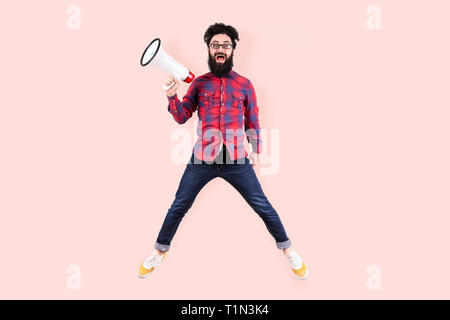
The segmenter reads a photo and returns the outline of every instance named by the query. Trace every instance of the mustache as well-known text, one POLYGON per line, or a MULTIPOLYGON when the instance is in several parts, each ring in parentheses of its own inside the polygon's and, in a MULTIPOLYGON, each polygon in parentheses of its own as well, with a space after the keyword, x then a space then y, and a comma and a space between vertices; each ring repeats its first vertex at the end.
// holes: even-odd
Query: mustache
POLYGON ((225 56, 225 62, 221 63, 216 62, 216 58, 219 53, 215 53, 214 55, 208 54, 208 65, 211 72, 215 75, 219 77, 221 77, 227 75, 231 70, 233 66, 233 51, 228 57, 226 54, 220 53, 225 56))

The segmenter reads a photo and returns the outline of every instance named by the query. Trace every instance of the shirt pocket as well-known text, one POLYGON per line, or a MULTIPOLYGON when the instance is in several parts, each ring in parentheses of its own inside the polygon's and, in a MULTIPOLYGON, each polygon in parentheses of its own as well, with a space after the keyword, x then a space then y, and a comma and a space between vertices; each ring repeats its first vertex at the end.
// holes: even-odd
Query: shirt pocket
POLYGON ((237 91, 233 91, 232 94, 232 108, 241 112, 242 112, 244 104, 244 96, 241 92, 237 91))
POLYGON ((201 91, 203 92, 199 92, 199 98, 198 96, 199 102, 199 106, 202 107, 208 107, 213 106, 214 100, 214 94, 211 92, 205 91, 201 91))

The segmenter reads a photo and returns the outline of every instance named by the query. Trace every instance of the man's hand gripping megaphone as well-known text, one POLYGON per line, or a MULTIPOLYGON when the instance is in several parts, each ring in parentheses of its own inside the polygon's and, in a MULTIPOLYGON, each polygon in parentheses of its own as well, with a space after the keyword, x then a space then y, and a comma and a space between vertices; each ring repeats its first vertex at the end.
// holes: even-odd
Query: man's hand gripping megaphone
POLYGON ((171 97, 175 95, 180 83, 180 80, 175 77, 171 75, 167 78, 167 79, 163 87, 165 91, 167 96, 171 97))

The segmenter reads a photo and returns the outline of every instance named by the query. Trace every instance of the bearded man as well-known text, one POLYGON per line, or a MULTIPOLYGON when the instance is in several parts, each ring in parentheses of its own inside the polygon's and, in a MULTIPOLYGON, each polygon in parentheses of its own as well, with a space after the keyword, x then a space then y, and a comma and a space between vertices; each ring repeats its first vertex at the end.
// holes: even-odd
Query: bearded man
MULTIPOLYGON (((148 276, 165 258, 177 229, 181 221, 190 208, 201 189, 212 179, 219 177, 231 184, 242 196, 263 221, 275 241, 276 246, 285 254, 295 275, 302 280, 308 276, 308 269, 300 256, 292 248, 292 244, 286 233, 279 216, 264 194, 253 168, 259 161, 259 156, 262 151, 257 101, 254 87, 250 81, 233 70, 233 58, 239 36, 236 28, 217 22, 206 30, 204 37, 208 52, 208 64, 210 72, 194 79, 181 102, 178 98, 176 92, 179 86, 179 80, 171 76, 166 81, 165 86, 173 85, 166 92, 168 99, 168 110, 176 122, 183 125, 197 110, 199 119, 198 130, 198 139, 194 147, 190 160, 185 169, 173 202, 167 213, 154 246, 155 250, 150 255, 141 265, 138 274, 141 278, 148 276), (244 146, 245 135, 252 146, 252 151, 249 156, 244 146)), ((199 243, 198 251, 199 255, 203 246, 199 243)), ((245 247, 244 240, 241 248, 245 247)))

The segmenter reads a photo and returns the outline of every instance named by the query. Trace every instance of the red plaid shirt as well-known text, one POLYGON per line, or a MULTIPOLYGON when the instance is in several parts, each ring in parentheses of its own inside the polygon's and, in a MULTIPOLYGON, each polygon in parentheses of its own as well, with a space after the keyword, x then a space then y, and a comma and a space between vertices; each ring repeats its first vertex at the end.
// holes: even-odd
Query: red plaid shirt
POLYGON ((206 161, 212 161, 220 152, 224 142, 233 161, 248 156, 243 143, 245 134, 254 152, 261 153, 262 149, 258 116, 258 109, 255 91, 250 81, 232 70, 226 77, 218 77, 210 72, 194 79, 182 101, 178 99, 177 95, 168 98, 169 102, 168 109, 177 123, 183 124, 198 110, 198 123, 197 132, 198 138, 193 150, 195 158, 206 161), (241 128, 245 125, 245 131, 241 128))

